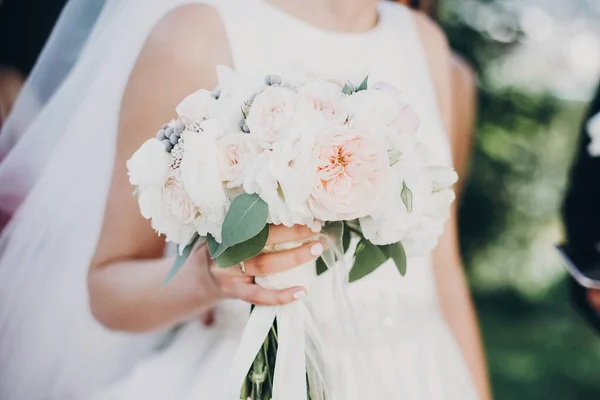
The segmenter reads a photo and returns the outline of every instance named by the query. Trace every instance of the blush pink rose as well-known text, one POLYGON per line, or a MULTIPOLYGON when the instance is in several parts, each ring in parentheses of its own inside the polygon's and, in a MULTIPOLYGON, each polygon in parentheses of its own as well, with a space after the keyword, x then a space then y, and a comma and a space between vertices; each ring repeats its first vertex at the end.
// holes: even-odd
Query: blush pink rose
POLYGON ((350 220, 366 216, 377 206, 383 193, 390 167, 386 149, 384 145, 368 132, 355 128, 347 128, 341 132, 333 134, 317 145, 317 181, 309 200, 310 206, 316 218, 324 221, 341 220, 350 220))
POLYGON ((190 224, 195 220, 199 213, 198 209, 194 204, 185 189, 183 183, 179 181, 176 177, 170 176, 165 183, 164 193, 166 205, 173 216, 183 224, 190 224))

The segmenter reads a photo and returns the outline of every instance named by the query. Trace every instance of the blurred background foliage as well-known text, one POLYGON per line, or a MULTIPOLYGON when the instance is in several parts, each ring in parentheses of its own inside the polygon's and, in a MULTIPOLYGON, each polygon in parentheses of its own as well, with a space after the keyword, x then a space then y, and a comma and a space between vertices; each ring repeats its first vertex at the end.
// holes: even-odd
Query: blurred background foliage
POLYGON ((469 178, 462 199, 460 224, 461 245, 482 327, 495 399, 583 399, 600 398, 600 334, 596 335, 571 305, 565 273, 553 253, 553 245, 562 239, 560 208, 581 124, 588 102, 600 78, 600 0, 444 0, 439 7, 439 17, 454 49, 473 66, 477 74, 479 89, 479 113, 469 178))

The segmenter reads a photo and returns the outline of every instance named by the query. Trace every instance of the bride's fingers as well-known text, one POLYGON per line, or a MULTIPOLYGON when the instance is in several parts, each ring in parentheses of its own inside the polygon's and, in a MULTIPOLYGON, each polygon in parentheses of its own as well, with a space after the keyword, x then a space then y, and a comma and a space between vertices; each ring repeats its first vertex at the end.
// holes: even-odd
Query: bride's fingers
POLYGON ((267 241, 267 245, 305 240, 314 236, 320 231, 320 224, 316 223, 312 230, 304 225, 295 225, 292 227, 287 227, 283 225, 271 225, 269 228, 269 236, 267 241))
POLYGON ((316 241, 308 243, 294 249, 270 253, 261 254, 245 262, 245 270, 247 275, 254 276, 260 276, 278 273, 306 263, 315 259, 323 253, 324 247, 321 242, 316 241))
POLYGON ((255 284, 250 285, 244 285, 240 287, 239 298, 249 303, 257 305, 282 305, 290 303, 299 299, 306 295, 305 289, 301 287, 294 287, 282 290, 273 290, 265 289, 255 284))

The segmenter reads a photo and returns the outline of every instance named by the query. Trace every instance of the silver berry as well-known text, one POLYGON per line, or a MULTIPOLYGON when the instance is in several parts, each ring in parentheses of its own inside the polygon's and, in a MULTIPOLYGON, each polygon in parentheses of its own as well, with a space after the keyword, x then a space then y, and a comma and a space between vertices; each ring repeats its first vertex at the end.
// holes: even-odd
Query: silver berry
POLYGON ((282 81, 282 78, 278 75, 270 75, 269 85, 281 85, 282 81))
POLYGON ((173 133, 170 137, 169 139, 171 144, 173 145, 177 144, 179 139, 179 135, 176 134, 178 133, 173 133))
POLYGON ((162 142, 165 147, 165 149, 168 153, 169 152, 172 150, 173 146, 170 141, 169 139, 163 139, 162 142))
POLYGON ((244 124, 242 127, 242 131, 246 133, 250 133, 250 130, 247 124, 244 124))

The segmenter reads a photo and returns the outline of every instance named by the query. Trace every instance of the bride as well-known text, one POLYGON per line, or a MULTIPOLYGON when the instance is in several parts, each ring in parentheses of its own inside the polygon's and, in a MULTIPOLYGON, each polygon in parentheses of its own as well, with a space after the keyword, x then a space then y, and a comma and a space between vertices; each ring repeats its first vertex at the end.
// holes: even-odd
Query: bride
MULTIPOLYGON (((159 288, 173 260, 172 251, 140 215, 126 175, 125 160, 171 116, 179 100, 197 89, 216 86, 216 65, 228 65, 247 73, 273 73, 290 64, 301 64, 323 73, 334 74, 369 71, 372 81, 384 81, 402 89, 421 116, 423 140, 433 149, 437 163, 451 164, 452 120, 450 54, 444 35, 428 18, 396 3, 371 0, 218 0, 210 2, 187 0, 108 0, 76 64, 27 129, 0 166, 0 192, 0 200, 12 199, 13 217, 0 238, 0 398, 7 399, 217 399, 249 311, 249 304, 280 305, 312 297, 302 286, 279 291, 264 289, 253 283, 253 277, 283 271, 316 259, 324 249, 317 241, 286 252, 261 255, 247 261, 244 268, 215 269, 205 247, 198 247, 166 290, 159 288)), ((458 254, 455 210, 435 251, 427 257, 408 259, 408 274, 401 278, 390 261, 366 278, 350 286, 350 298, 371 363, 368 370, 380 383, 378 399, 490 399, 477 324, 458 254)), ((271 226, 269 242, 280 243, 310 238, 318 228, 271 226)), ((340 330, 331 321, 326 306, 315 315, 328 346, 337 347, 340 330)), ((336 368, 346 368, 348 349, 339 347, 336 368)), ((0 139, 14 143, 9 123, 0 139)), ((24 113, 16 109, 15 118, 22 127, 24 113)), ((342 398, 354 400, 352 393, 342 398)))

